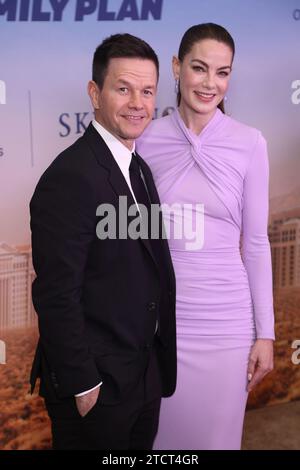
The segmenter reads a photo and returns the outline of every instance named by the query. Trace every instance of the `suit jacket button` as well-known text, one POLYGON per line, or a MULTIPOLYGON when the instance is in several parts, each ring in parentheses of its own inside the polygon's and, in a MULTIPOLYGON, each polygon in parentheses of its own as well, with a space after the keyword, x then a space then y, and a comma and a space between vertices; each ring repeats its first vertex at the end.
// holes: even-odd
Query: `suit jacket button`
POLYGON ((149 302, 148 307, 148 311, 154 311, 156 308, 156 303, 154 302, 149 302))

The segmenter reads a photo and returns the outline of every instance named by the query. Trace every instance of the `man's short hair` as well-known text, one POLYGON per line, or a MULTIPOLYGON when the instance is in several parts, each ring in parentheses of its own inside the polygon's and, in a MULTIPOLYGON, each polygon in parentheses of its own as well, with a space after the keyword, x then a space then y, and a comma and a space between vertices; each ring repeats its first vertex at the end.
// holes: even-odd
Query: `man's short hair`
POLYGON ((159 75, 159 61, 155 52, 148 43, 137 37, 127 33, 123 34, 118 34, 112 35, 104 40, 97 48, 94 54, 93 61, 93 79, 101 89, 103 86, 109 64, 110 59, 117 58, 135 58, 149 60, 155 64, 157 72, 157 79, 159 75))

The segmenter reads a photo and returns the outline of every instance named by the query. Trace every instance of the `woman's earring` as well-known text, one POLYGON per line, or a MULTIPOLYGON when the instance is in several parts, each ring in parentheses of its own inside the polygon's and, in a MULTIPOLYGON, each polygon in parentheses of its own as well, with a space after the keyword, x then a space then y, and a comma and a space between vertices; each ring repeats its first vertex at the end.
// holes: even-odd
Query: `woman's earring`
POLYGON ((175 79, 175 86, 174 90, 177 95, 179 91, 179 80, 177 79, 175 79))
POLYGON ((228 98, 226 97, 228 96, 224 96, 224 102, 226 102, 228 98))

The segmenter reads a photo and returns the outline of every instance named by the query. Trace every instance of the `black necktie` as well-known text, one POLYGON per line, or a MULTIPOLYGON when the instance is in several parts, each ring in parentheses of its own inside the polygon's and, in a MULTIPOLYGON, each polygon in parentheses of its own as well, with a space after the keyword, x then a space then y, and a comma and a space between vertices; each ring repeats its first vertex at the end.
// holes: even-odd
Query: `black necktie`
POLYGON ((145 184, 142 178, 139 164, 136 156, 133 152, 132 156, 131 161, 129 168, 129 172, 130 180, 133 192, 135 196, 136 200, 139 205, 141 204, 145 205, 148 211, 148 216, 150 219, 151 210, 151 206, 148 194, 146 189, 145 184))
MULTIPOLYGON (((144 181, 143 181, 139 164, 136 156, 133 152, 132 156, 131 161, 129 168, 129 172, 132 189, 134 193, 138 205, 142 204, 146 206, 148 212, 147 222, 148 220, 148 237, 155 257, 157 252, 156 247, 157 243, 155 243, 151 238, 151 204, 144 181)), ((159 326, 159 321, 160 320, 156 319, 156 323, 155 330, 154 334, 157 333, 159 326)), ((144 213, 141 211, 141 224, 143 224, 143 217, 144 213)))

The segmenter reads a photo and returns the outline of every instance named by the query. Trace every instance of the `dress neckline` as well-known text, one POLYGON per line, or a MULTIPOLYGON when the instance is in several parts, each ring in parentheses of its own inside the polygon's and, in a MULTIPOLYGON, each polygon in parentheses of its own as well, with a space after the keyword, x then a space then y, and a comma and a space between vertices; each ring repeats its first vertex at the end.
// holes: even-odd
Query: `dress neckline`
POLYGON ((180 128, 189 140, 195 143, 199 143, 206 137, 212 133, 220 122, 225 118, 225 114, 218 108, 216 110, 214 114, 198 135, 188 128, 184 122, 181 116, 178 108, 171 114, 175 122, 180 128))

